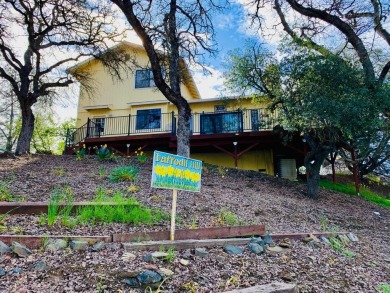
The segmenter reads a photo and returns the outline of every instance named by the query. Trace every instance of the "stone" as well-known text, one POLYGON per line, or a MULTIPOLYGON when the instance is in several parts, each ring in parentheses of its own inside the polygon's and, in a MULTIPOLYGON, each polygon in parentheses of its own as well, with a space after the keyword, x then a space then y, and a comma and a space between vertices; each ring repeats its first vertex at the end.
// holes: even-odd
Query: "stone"
POLYGON ((347 235, 350 240, 350 241, 354 242, 358 242, 359 241, 358 237, 354 234, 352 233, 350 233, 347 235))
POLYGON ((138 273, 137 279, 140 283, 142 285, 148 285, 160 282, 162 281, 162 279, 161 275, 156 272, 149 270, 145 270, 147 271, 144 271, 139 274, 138 273))
POLYGON ((17 255, 18 256, 23 258, 28 256, 32 254, 32 251, 30 250, 25 246, 17 242, 12 242, 11 248, 13 253, 17 255))
POLYGON ((160 268, 157 272, 164 278, 169 277, 175 274, 174 273, 174 272, 168 269, 164 268, 160 268))
POLYGON ((136 288, 140 286, 138 281, 137 278, 126 278, 121 282, 131 287, 136 288))
POLYGON ((312 249, 316 249, 319 248, 320 244, 321 243, 316 240, 312 240, 312 241, 306 243, 306 245, 312 249))
POLYGON ((66 248, 68 245, 67 241, 63 239, 49 239, 46 244, 45 249, 48 251, 58 251, 58 250, 66 248))
POLYGON ((225 244, 223 247, 224 251, 229 254, 232 255, 241 254, 243 253, 243 249, 237 246, 229 244, 225 244))
POLYGON ((143 266, 145 268, 143 269, 149 270, 158 271, 158 266, 157 266, 153 264, 147 264, 143 266))
POLYGON ((131 271, 127 272, 121 272, 117 274, 117 278, 121 279, 130 278, 136 278, 136 276, 141 272, 139 271, 131 271))
POLYGON ((0 243, 0 256, 3 256, 1 255, 11 253, 11 248, 3 242, 1 240, 0 243))
POLYGON ((319 241, 317 237, 311 234, 308 235, 302 240, 306 243, 308 243, 314 240, 315 241, 319 242, 319 241))
POLYGON ((259 245, 264 247, 265 245, 264 241, 263 241, 262 237, 258 236, 260 237, 254 238, 256 237, 252 237, 250 242, 252 243, 256 243, 259 244, 259 245))
POLYGON ((290 240, 291 239, 286 238, 282 240, 279 244, 280 247, 285 248, 290 248, 291 245, 290 240))
POLYGON ((151 253, 152 257, 159 259, 164 258, 168 256, 168 253, 164 252, 156 251, 158 252, 155 252, 151 253))
POLYGON ((252 287, 241 289, 235 289, 231 291, 226 291, 223 293, 293 293, 298 292, 298 288, 296 284, 290 284, 279 282, 276 282, 272 283, 263 285, 259 285, 252 287))
POLYGON ((125 261, 131 261, 136 259, 136 255, 135 255, 131 253, 125 252, 122 256, 122 260, 125 261))
POLYGON ((87 241, 83 241, 73 240, 69 242, 69 246, 70 246, 72 250, 86 250, 89 245, 87 241))
POLYGON ((273 241, 270 235, 269 234, 265 234, 267 235, 265 236, 263 241, 264 241, 265 244, 269 244, 268 245, 273 243, 273 241))
POLYGON ((330 245, 330 242, 328 238, 324 236, 320 236, 320 238, 321 242, 325 244, 326 245, 330 245))
POLYGON ((195 256, 202 257, 200 258, 207 257, 209 255, 208 251, 204 248, 195 248, 195 256))
POLYGON ((41 271, 47 271, 48 269, 47 265, 45 261, 42 260, 37 262, 32 265, 31 264, 31 268, 32 270, 41 271))
POLYGON ((151 255, 153 254, 149 253, 145 255, 144 254, 143 259, 145 262, 153 263, 157 260, 151 255))
POLYGON ((13 275, 14 274, 20 274, 22 271, 22 269, 18 267, 14 268, 12 270, 13 275))
POLYGON ((105 247, 105 243, 104 241, 100 241, 96 243, 92 246, 92 251, 96 252, 101 250, 105 247))
POLYGON ((0 268, 0 277, 4 276, 5 274, 6 276, 6 271, 2 268, 0 268))
POLYGON ((258 255, 264 253, 264 248, 260 245, 257 243, 251 242, 248 244, 248 248, 254 253, 258 255))
POLYGON ((186 259, 181 259, 180 258, 179 263, 184 266, 188 266, 190 263, 190 261, 186 259))
POLYGON ((283 248, 279 246, 270 246, 266 248, 267 252, 274 253, 280 253, 285 251, 286 249, 283 248))

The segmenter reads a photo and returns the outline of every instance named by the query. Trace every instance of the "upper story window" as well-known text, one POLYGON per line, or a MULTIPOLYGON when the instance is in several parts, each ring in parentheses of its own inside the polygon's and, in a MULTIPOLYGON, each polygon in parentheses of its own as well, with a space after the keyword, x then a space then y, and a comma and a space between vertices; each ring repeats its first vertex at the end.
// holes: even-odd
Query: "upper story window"
POLYGON ((227 110, 227 106, 223 105, 216 105, 215 108, 215 112, 226 112, 227 110))
POLYGON ((135 88, 142 88, 155 87, 154 79, 153 78, 153 74, 151 69, 144 69, 140 70, 136 70, 135 79, 135 88))

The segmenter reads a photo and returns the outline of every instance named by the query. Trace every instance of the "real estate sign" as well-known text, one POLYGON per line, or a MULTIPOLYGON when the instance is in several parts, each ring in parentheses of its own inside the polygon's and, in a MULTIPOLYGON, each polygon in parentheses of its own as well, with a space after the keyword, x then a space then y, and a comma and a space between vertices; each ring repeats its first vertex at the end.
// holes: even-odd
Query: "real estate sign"
POLYGON ((171 154, 158 151, 155 151, 153 158, 153 166, 151 186, 157 188, 162 188, 184 190, 189 191, 200 192, 201 182, 202 161, 188 158, 171 154))

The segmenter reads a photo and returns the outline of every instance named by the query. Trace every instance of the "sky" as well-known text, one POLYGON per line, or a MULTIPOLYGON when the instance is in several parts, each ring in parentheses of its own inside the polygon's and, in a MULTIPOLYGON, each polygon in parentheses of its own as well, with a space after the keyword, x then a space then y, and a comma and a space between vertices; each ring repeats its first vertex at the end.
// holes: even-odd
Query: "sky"
MULTIPOLYGON (((253 37, 254 33, 248 26, 247 19, 247 11, 237 2, 232 2, 228 10, 214 16, 213 19, 214 28, 216 33, 216 41, 218 50, 218 54, 214 57, 210 57, 206 59, 206 66, 211 74, 205 75, 202 70, 192 70, 193 77, 197 85, 199 91, 202 98, 206 99, 222 97, 223 79, 223 61, 229 51, 241 47, 249 37, 253 37)), ((77 95, 77 89, 70 89, 69 94, 70 100, 55 106, 55 110, 59 115, 62 121, 72 117, 76 117, 77 113, 77 98, 70 97, 72 95, 77 95)), ((140 43, 134 32, 130 32, 126 40, 133 42, 140 43)), ((238 1, 245 1, 243 0, 235 0, 238 1)))

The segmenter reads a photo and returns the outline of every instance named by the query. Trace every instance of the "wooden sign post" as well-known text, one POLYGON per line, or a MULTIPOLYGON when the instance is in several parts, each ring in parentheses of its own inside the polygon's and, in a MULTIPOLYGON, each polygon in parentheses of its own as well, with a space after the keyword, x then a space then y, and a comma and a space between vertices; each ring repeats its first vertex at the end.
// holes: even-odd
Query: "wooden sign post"
POLYGON ((192 159, 158 151, 154 151, 151 187, 173 189, 172 198, 171 225, 170 240, 174 240, 175 228, 176 207, 177 203, 177 191, 180 190, 200 192, 201 182, 202 161, 192 159))

